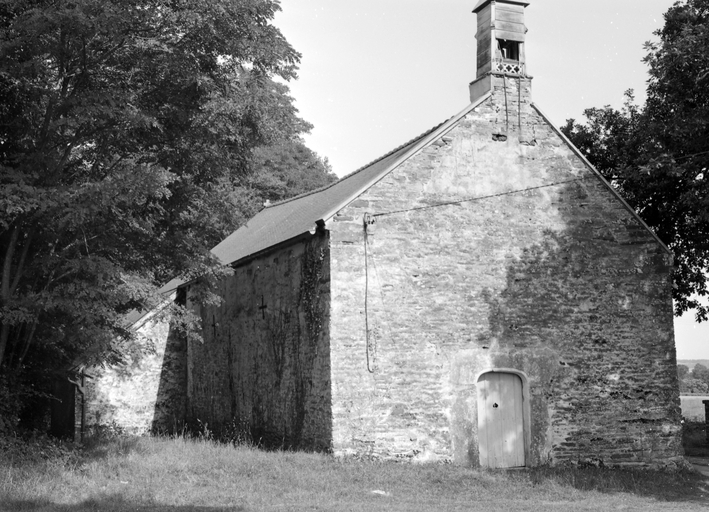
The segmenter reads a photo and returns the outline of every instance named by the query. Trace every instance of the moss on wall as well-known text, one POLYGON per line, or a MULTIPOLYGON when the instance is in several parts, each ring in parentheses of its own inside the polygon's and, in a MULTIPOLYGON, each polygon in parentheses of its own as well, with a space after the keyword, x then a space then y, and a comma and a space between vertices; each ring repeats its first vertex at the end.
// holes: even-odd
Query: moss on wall
POLYGON ((247 429, 253 440, 265 446, 329 451, 331 441, 331 422, 329 352, 329 240, 325 234, 318 235, 254 259, 235 269, 235 275, 220 282, 219 292, 224 301, 220 306, 204 307, 200 310, 203 323, 203 344, 192 343, 189 347, 188 391, 189 395, 188 418, 193 424, 207 425, 210 430, 217 433, 228 431, 235 424, 247 429))

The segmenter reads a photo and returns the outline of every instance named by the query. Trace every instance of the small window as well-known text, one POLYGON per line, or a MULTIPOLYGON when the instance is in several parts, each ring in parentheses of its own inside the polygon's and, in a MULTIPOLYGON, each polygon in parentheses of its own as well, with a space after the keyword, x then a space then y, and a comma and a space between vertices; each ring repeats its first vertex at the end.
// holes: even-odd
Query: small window
POLYGON ((519 61, 520 53, 520 43, 516 41, 505 40, 503 39, 498 39, 498 47, 503 59, 510 60, 519 61))

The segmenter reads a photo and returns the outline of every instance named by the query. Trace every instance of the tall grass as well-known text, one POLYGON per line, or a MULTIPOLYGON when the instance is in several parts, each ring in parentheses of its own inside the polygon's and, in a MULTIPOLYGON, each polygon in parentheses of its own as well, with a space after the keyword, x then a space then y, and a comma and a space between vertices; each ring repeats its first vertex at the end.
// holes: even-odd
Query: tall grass
POLYGON ((525 471, 495 472, 432 464, 415 465, 391 462, 371 462, 334 458, 326 455, 285 452, 266 452, 243 446, 221 445, 207 439, 171 438, 121 438, 99 442, 73 455, 26 460, 6 454, 0 458, 0 510, 67 511, 158 511, 183 512, 197 510, 204 512, 231 510, 426 510, 611 510, 623 506, 627 510, 700 510, 709 505, 707 483, 693 474, 617 471, 601 468, 544 468, 525 471))

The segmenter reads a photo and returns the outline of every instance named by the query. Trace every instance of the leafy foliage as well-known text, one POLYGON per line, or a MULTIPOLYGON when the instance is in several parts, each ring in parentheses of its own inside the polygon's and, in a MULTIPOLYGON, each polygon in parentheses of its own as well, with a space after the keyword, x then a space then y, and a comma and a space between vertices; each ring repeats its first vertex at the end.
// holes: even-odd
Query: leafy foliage
POLYGON ((691 377, 705 382, 709 385, 709 368, 701 364, 696 364, 691 373, 691 377))
POLYGON ((279 143, 258 148, 254 152, 252 164, 259 171, 251 175, 249 182, 250 187, 264 199, 274 202, 283 200, 327 185, 336 180, 327 161, 322 159, 298 140, 286 140, 279 143))
POLYGON ((709 368, 702 364, 697 363, 690 372, 688 367, 684 365, 679 365, 677 366, 680 388, 680 392, 685 393, 705 393, 709 392, 709 368))
MULTIPOLYGON (((298 148, 308 169, 328 177, 326 165, 302 147, 299 135, 311 127, 298 117, 286 86, 274 79, 292 80, 300 57, 270 22, 280 5, 274 0, 77 0, 73 2, 6 0, 0 6, 0 371, 30 380, 51 378, 51 368, 62 372, 75 365, 117 361, 132 348, 132 335, 125 324, 125 314, 134 309, 155 306, 165 299, 156 293, 157 286, 175 276, 187 277, 219 271, 208 250, 252 214, 262 195, 284 196, 291 182, 271 194, 267 186, 255 187, 261 162, 253 157, 254 147, 298 148)), ((182 310, 184 324, 195 321, 182 310)))
POLYGON ((708 392, 709 388, 706 382, 688 376, 681 380, 679 384, 680 392, 683 393, 700 394, 704 394, 708 392))
POLYGON ((569 137, 667 245, 675 254, 674 293, 676 315, 694 308, 698 320, 706 320, 709 310, 696 298, 708 295, 706 272, 709 262, 709 104, 709 54, 702 49, 709 47, 709 0, 687 0, 674 4, 665 15, 665 26, 656 32, 660 39, 658 43, 646 43, 648 54, 644 61, 649 65, 648 98, 643 109, 634 104, 632 90, 627 93, 627 101, 621 111, 608 107, 585 110, 586 123, 581 125, 571 118, 562 130, 569 137))

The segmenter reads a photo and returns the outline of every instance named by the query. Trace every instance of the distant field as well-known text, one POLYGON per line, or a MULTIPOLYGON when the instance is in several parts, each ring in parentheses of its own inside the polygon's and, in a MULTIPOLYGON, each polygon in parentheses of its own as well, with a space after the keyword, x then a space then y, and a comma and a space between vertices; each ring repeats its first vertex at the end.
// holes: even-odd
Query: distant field
POLYGON ((705 400, 709 400, 709 396, 680 396, 681 404, 682 416, 688 420, 697 421, 705 421, 705 407, 702 401, 705 400))
POLYGON ((688 367, 690 371, 693 369, 696 364, 701 364, 707 367, 709 367, 709 360, 677 360, 677 364, 680 365, 684 365, 688 367))

